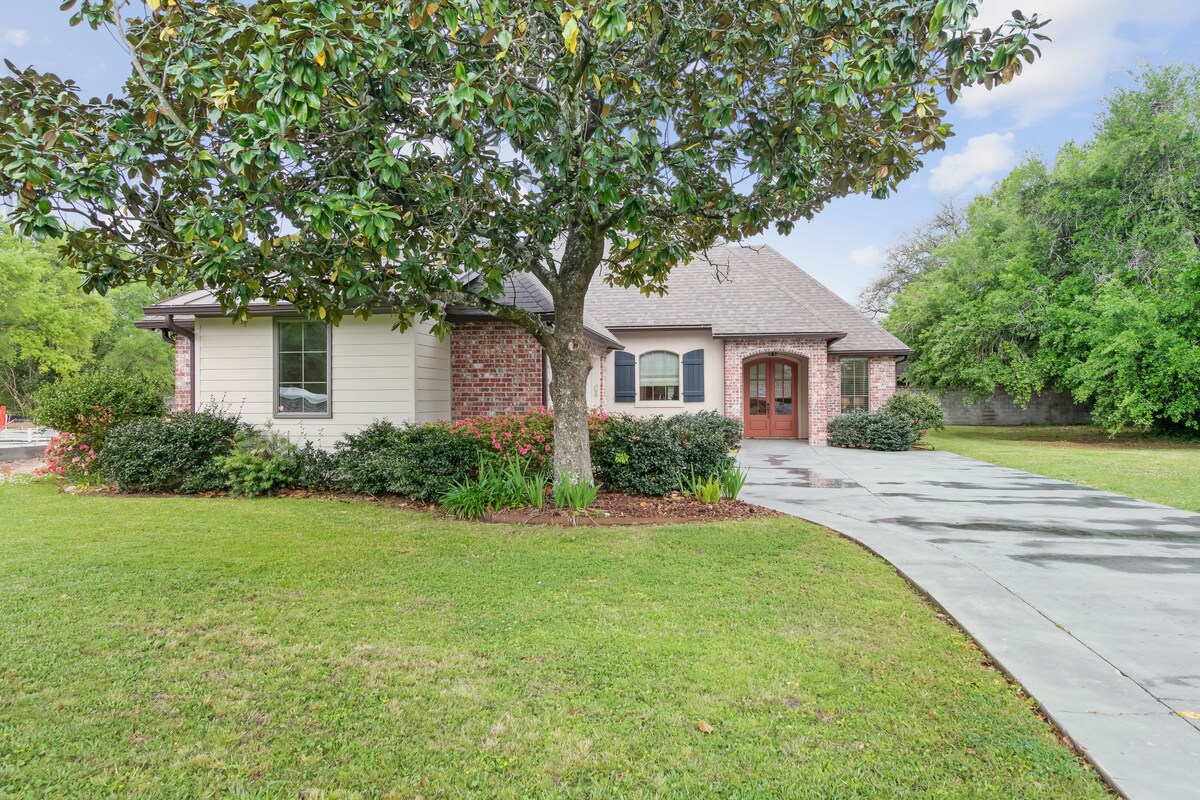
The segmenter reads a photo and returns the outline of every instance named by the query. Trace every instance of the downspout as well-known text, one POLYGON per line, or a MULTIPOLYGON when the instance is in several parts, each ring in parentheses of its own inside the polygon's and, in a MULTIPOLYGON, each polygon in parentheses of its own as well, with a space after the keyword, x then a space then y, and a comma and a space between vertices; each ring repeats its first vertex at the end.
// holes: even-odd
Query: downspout
POLYGON ((549 359, 544 347, 542 350, 542 378, 541 382, 542 396, 542 406, 548 409, 550 404, 549 383, 550 379, 549 370, 549 359))
POLYGON ((173 333, 177 340, 180 335, 189 340, 190 345, 189 364, 189 410, 193 412, 196 410, 196 351, 194 331, 189 331, 175 324, 173 314, 166 314, 165 319, 167 329, 173 333))

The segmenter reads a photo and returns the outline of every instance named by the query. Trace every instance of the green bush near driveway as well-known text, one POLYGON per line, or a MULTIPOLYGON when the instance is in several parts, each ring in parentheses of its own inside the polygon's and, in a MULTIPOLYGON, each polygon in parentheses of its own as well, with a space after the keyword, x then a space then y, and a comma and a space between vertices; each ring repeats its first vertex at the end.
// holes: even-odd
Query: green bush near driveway
POLYGON ((693 475, 706 477, 718 474, 731 463, 730 449, 741 440, 741 423, 712 412, 665 417, 609 416, 603 435, 596 437, 592 445, 593 464, 599 480, 606 489, 636 495, 662 496, 679 489, 681 480, 693 475))
POLYGON ((905 390, 894 392, 883 407, 883 411, 908 421, 920 439, 930 430, 939 430, 945 427, 945 413, 937 397, 928 393, 905 390))
POLYGON ((910 449, 919 437, 919 431, 913 427, 912 421, 883 411, 871 412, 852 410, 835 416, 828 424, 828 442, 830 446, 852 448, 864 448, 882 451, 904 451, 910 449))
POLYGON ((15 797, 252 797, 709 798, 998 798, 1098 800, 1109 797, 1097 777, 1068 752, 1023 697, 885 563, 823 529, 788 518, 642 528, 547 528, 468 524, 374 504, 312 499, 235 500, 208 498, 66 495, 37 484, 0 488, 0 780, 0 793, 15 797))

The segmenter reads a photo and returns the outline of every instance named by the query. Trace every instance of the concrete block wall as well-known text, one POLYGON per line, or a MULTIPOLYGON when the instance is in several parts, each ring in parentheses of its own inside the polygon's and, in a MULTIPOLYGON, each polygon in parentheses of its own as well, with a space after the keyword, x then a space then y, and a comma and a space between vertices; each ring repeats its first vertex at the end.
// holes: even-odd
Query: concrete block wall
POLYGON ((940 401, 946 415, 947 424, 962 425, 985 425, 1006 426, 1030 424, 1089 424, 1091 420, 1090 409, 1074 402, 1068 391, 1048 391, 1033 396, 1027 408, 1022 408, 1016 404, 1011 396, 999 390, 992 398, 980 400, 972 405, 966 405, 965 401, 967 396, 966 392, 953 392, 942 395, 940 401))

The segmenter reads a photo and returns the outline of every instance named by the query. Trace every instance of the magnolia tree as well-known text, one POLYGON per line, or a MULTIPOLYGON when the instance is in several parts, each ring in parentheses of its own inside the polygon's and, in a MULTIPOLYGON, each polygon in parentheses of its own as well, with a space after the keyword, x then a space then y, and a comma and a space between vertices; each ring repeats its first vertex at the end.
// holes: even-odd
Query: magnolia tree
POLYGON ((1007 83, 1035 56, 1042 22, 1017 12, 998 29, 972 29, 978 8, 973 0, 575 0, 259 0, 66 0, 71 23, 109 29, 129 51, 133 71, 120 96, 87 100, 66 79, 12 66, 0 85, 0 191, 12 197, 7 222, 26 236, 63 236, 62 254, 94 292, 134 280, 210 289, 237 319, 254 297, 291 303, 299 312, 337 324, 345 314, 389 313, 403 326, 425 318, 444 334, 447 307, 468 304, 524 328, 542 344, 552 367, 557 471, 590 481, 585 389, 590 360, 584 346, 584 307, 589 284, 599 269, 613 283, 661 293, 671 269, 718 241, 736 241, 772 226, 783 233, 848 192, 885 196, 951 134, 942 107, 968 85, 1007 83), (496 303, 504 276, 522 271, 535 275, 554 299, 552 321, 496 303))

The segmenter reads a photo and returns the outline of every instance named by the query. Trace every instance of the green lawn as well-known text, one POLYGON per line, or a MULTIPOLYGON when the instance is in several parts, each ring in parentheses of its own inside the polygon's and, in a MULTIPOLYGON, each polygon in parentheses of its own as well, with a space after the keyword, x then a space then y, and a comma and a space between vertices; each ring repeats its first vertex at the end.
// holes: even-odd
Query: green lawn
POLYGON ((1024 426, 1010 427, 948 426, 944 431, 931 431, 926 440, 934 447, 989 462, 1200 513, 1200 444, 1129 434, 1110 439, 1102 430, 1087 426, 1024 426))
POLYGON ((891 797, 1105 798, 1102 782, 1057 742, 1050 729, 960 633, 943 623, 886 564, 821 528, 781 517, 703 526, 556 530, 467 524, 364 503, 323 500, 235 500, 72 496, 38 484, 0 490, 0 797, 567 797, 891 797))

